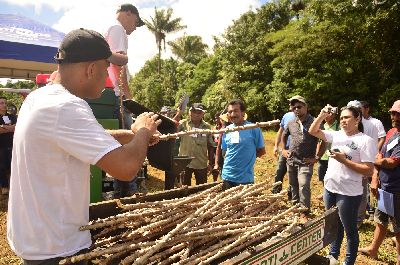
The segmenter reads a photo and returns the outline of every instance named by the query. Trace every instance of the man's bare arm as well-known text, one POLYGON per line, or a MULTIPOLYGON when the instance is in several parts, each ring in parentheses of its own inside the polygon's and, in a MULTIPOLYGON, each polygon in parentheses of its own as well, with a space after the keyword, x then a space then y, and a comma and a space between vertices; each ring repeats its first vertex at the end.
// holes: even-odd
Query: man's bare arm
POLYGON ((128 80, 127 78, 126 69, 125 67, 127 66, 120 66, 112 64, 111 63, 112 70, 115 76, 117 77, 118 83, 121 82, 121 87, 124 94, 127 99, 132 99, 132 96, 129 90, 128 80))
POLYGON ((273 153, 276 158, 278 154, 279 145, 281 141, 282 138, 283 128, 281 127, 280 126, 275 139, 273 153))
MULTIPOLYGON (((161 120, 156 120, 158 116, 152 113, 145 113, 138 116, 135 122, 132 126, 132 134, 122 131, 117 137, 123 142, 132 137, 131 141, 124 145, 111 151, 102 157, 96 164, 99 167, 118 180, 129 181, 135 176, 142 166, 145 158, 147 154, 147 150, 153 135, 157 132, 157 127, 161 122, 161 120)), ((116 130, 114 135, 119 134, 116 130)))
POLYGON ((256 150, 256 156, 259 157, 260 157, 266 154, 266 152, 265 147, 257 149, 256 150))

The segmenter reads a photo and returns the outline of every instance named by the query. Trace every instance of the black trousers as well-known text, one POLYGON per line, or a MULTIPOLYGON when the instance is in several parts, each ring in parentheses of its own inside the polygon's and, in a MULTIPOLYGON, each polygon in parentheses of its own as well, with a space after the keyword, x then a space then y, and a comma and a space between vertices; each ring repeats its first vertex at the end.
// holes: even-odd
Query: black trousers
POLYGON ((196 181, 196 185, 207 183, 207 168, 201 169, 195 169, 187 167, 185 168, 185 172, 183 180, 183 185, 191 186, 191 182, 192 174, 194 173, 196 181))
MULTIPOLYGON (((23 265, 57 265, 60 263, 58 262, 62 260, 66 257, 58 257, 54 258, 45 260, 23 260, 23 265)), ((78 265, 87 265, 88 263, 87 259, 73 264, 78 265)), ((73 255, 73 256, 86 253, 88 252, 88 249, 84 249, 73 255)))
POLYGON ((4 147, 6 148, 0 147, 0 187, 4 187, 8 188, 9 186, 9 177, 11 162, 12 151, 12 147, 4 147))

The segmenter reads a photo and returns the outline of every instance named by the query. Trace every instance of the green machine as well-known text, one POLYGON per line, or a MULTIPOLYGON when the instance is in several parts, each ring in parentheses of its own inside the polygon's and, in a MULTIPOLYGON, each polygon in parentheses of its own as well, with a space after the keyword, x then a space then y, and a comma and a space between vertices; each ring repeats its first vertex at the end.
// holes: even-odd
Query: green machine
MULTIPOLYGON (((114 118, 114 111, 117 104, 115 95, 113 89, 104 89, 100 98, 96 99, 88 99, 86 100, 91 108, 96 118, 101 125, 106 129, 119 129, 119 124, 118 119, 114 118)), ((103 179, 103 171, 99 168, 92 165, 91 167, 90 190, 90 203, 102 201, 103 179)))

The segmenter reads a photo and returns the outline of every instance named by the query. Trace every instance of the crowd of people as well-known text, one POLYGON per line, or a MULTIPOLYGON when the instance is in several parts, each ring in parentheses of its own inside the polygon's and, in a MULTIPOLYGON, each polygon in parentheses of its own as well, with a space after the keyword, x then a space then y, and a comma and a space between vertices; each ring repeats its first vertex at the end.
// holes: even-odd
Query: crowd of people
MULTIPOLYGON (((23 264, 55 264, 64 257, 86 252, 92 243, 88 231, 79 231, 79 227, 88 223, 90 165, 95 165, 114 177, 122 188, 136 176, 146 157, 148 147, 159 142, 157 126, 161 123, 158 114, 146 112, 138 116, 134 122, 126 109, 121 109, 119 104, 115 114, 120 118, 122 130, 106 130, 97 122, 85 98, 99 98, 108 75, 112 79, 117 103, 122 98, 132 98, 128 89, 129 75, 127 71, 127 38, 136 28, 144 25, 136 8, 129 3, 118 7, 116 21, 103 36, 93 30, 83 29, 74 30, 67 34, 61 44, 55 57, 58 64, 58 70, 47 88, 35 90, 25 99, 17 116, 6 111, 7 99, 0 96, 0 185, 2 194, 10 193, 7 222, 7 237, 12 250, 23 259, 23 264)), ((310 185, 315 164, 318 164, 318 177, 324 186, 322 198, 326 209, 337 206, 339 215, 337 237, 331 245, 328 257, 331 264, 338 264, 342 242, 345 234, 348 239, 344 264, 355 264, 357 251, 376 259, 379 247, 387 234, 388 224, 392 223, 397 252, 397 265, 400 265, 400 100, 395 101, 389 111, 393 127, 386 133, 381 121, 370 116, 368 102, 353 100, 340 109, 327 104, 315 118, 310 114, 307 100, 299 94, 288 99, 289 111, 282 117, 272 153, 278 158, 275 181, 282 181, 288 173, 288 197, 294 203, 298 203, 304 208, 301 214, 301 222, 307 222, 312 210, 310 185), (367 211, 376 223, 374 235, 370 246, 359 249, 358 229, 365 218, 367 211), (369 192, 379 200, 376 208, 370 199, 369 192)), ((209 174, 213 174, 213 180, 222 179, 224 189, 254 183, 254 166, 256 159, 266 153, 263 135, 260 128, 234 131, 224 134, 211 135, 203 131, 213 127, 204 120, 206 106, 201 103, 194 103, 189 106, 188 118, 181 120, 182 108, 175 113, 165 107, 160 114, 173 117, 178 131, 198 130, 200 132, 180 137, 177 154, 194 158, 184 169, 182 181, 183 185, 191 185, 194 174, 196 185, 206 183, 209 174)), ((225 110, 215 116, 216 130, 225 127, 232 128, 252 124, 247 119, 246 106, 243 101, 236 99, 228 103, 225 110)), ((273 193, 282 192, 283 184, 273 186, 273 193)))
MULTIPOLYGON (((313 165, 318 162, 318 179, 323 182, 324 192, 320 197, 324 202, 326 210, 336 205, 339 215, 337 237, 331 244, 328 257, 331 265, 339 264, 340 249, 345 233, 347 240, 346 254, 344 264, 355 264, 358 252, 376 259, 378 250, 387 232, 389 221, 391 221, 398 255, 396 264, 400 265, 400 210, 399 206, 400 190, 400 147, 399 143, 400 117, 400 100, 395 101, 389 111, 393 128, 386 133, 381 121, 369 115, 369 104, 364 101, 352 100, 342 109, 328 105, 324 107, 316 118, 308 114, 308 105, 305 98, 297 95, 289 99, 290 110, 282 119, 275 142, 274 155, 278 156, 279 144, 282 148, 278 160, 275 181, 282 181, 287 170, 289 181, 288 196, 295 203, 300 203, 306 210, 301 216, 301 221, 306 223, 312 206, 310 202, 311 196, 310 182, 313 170, 313 165), (370 246, 358 249, 359 245, 358 229, 362 224, 367 212, 376 224, 374 237, 370 246), (370 191, 378 201, 376 208, 370 198, 370 191), (339 114, 339 120, 335 119, 339 114)), ((277 193, 281 191, 281 186, 277 186, 271 191, 277 193)))

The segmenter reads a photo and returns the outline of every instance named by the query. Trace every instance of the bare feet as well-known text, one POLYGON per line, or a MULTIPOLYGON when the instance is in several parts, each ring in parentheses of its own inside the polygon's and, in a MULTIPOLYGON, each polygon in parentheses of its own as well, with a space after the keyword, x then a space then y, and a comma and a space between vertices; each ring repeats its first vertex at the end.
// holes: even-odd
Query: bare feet
POLYGON ((378 258, 377 253, 373 253, 371 249, 368 247, 364 247, 366 248, 362 248, 358 249, 358 252, 373 259, 377 260, 378 258))

